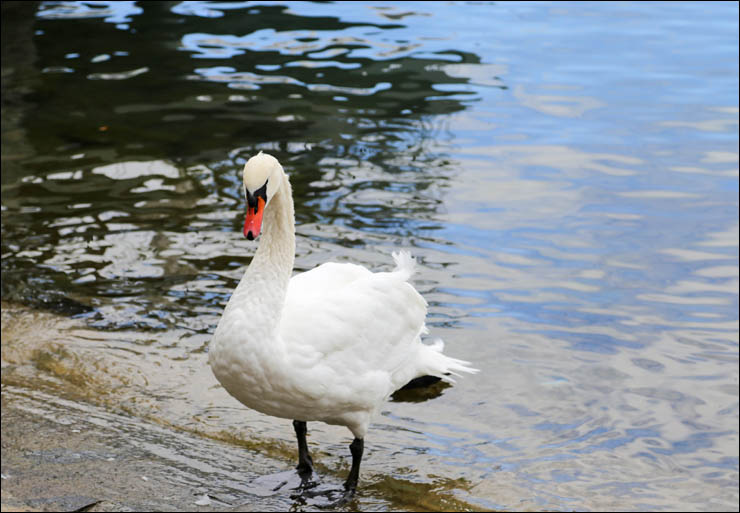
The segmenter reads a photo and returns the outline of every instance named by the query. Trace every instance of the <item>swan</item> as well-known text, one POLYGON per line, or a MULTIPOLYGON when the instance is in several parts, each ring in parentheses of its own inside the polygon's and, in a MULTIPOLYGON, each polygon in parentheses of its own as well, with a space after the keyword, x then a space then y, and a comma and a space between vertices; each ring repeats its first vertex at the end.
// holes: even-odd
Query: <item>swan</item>
POLYGON ((247 160, 243 170, 243 189, 248 204, 243 233, 251 241, 263 232, 257 251, 226 306, 210 343, 208 360, 214 375, 228 393, 248 407, 268 415, 292 420, 298 443, 298 474, 303 478, 313 473, 313 463, 306 444, 307 421, 318 421, 347 427, 355 437, 350 446, 352 465, 344 486, 343 499, 351 498, 357 486, 366 433, 372 417, 392 393, 418 378, 432 376, 452 383, 451 375, 477 372, 467 362, 442 355, 443 341, 428 346, 420 341, 425 332, 426 302, 408 281, 414 271, 415 261, 408 252, 393 253, 396 268, 390 272, 372 272, 362 266, 349 263, 325 263, 311 270, 291 277, 295 256, 295 220, 291 186, 288 175, 275 157, 261 152, 247 160))

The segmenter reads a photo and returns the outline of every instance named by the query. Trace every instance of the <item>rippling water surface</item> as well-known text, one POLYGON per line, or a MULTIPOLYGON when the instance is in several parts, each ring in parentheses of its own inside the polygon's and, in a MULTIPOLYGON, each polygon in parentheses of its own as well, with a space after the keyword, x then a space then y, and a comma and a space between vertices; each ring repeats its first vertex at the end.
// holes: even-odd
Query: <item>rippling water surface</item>
MULTIPOLYGON (((75 316, 92 329, 79 336, 106 363, 97 372, 129 381, 105 400, 200 432, 225 432, 292 460, 291 424, 246 410, 218 387, 206 364, 207 345, 224 306, 256 247, 240 234, 245 208, 238 176, 246 159, 261 149, 278 157, 292 178, 296 205, 298 271, 328 260, 356 262, 375 269, 389 269, 393 249, 410 247, 422 266, 414 284, 428 300, 431 331, 446 340, 447 353, 483 369, 429 401, 389 402, 369 432, 358 507, 367 509, 472 507, 531 509, 738 509, 738 7, 736 3, 385 3, 29 2, 20 21, 3 22, 2 298, 75 316), (424 503, 427 490, 439 491, 455 503, 424 503)), ((311 446, 325 465, 343 475, 338 456, 348 456, 346 429, 311 425, 311 446)))

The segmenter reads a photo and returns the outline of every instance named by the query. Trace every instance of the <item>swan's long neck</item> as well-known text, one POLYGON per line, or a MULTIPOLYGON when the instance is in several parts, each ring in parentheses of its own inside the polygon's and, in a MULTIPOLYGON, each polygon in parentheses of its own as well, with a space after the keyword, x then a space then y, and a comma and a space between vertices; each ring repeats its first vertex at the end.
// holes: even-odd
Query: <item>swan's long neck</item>
POLYGON ((228 303, 223 316, 230 314, 229 310, 237 308, 241 315, 248 315, 250 322, 250 332, 257 337, 267 337, 274 338, 280 321, 288 285, 292 272, 295 256, 295 220, 291 186, 287 175, 282 174, 283 183, 265 209, 259 245, 250 265, 228 303))

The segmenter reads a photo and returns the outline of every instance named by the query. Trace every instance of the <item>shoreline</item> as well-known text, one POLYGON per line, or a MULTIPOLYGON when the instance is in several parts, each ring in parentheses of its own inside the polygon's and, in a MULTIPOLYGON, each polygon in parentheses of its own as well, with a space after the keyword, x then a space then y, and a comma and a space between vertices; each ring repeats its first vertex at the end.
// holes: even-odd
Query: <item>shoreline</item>
MULTIPOLYGON (((220 389, 192 385, 211 382, 210 369, 198 367, 197 374, 161 372, 168 359, 154 353, 143 352, 131 360, 127 345, 116 343, 123 333, 92 330, 77 319, 2 301, 2 476, 1 489, 2 511, 273 511, 327 509, 327 497, 291 497, 295 474, 295 440, 279 433, 250 437, 247 425, 255 414, 233 424, 186 412, 179 396, 168 396, 163 382, 200 404, 213 404, 218 412, 220 389), (275 491, 276 485, 288 478, 289 483, 275 491)), ((429 483, 416 482, 403 475, 378 473, 366 468, 356 498, 337 510, 416 511, 478 510, 488 509, 458 496, 459 481, 438 477, 429 483)), ((311 446, 322 486, 340 489, 347 471, 346 460, 332 456, 329 467, 321 460, 327 448, 316 429, 311 446)))
POLYGON ((276 500, 266 497, 259 502, 249 491, 247 483, 259 475, 284 470, 277 463, 239 447, 204 439, 119 414, 110 413, 98 407, 11 385, 2 385, 2 509, 21 511, 168 511, 226 511, 237 510, 254 511, 274 509, 276 500), (223 493, 212 494, 209 478, 215 476, 235 492, 231 495, 223 493), (210 468, 204 466, 198 456, 204 454, 219 454, 219 462, 210 461, 210 468), (233 473, 232 466, 242 463, 243 485, 233 473), (125 435, 136 430, 136 439, 125 435), (239 499, 251 496, 251 503, 239 499))

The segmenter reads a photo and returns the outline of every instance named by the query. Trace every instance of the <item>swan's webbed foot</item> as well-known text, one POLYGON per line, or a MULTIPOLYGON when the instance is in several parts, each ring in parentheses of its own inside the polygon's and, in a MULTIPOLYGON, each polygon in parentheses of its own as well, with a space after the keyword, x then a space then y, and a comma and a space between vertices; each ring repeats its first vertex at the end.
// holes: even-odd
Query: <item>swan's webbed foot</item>
POLYGON ((321 484, 320 480, 319 480, 317 475, 312 473, 308 474, 299 474, 301 481, 299 486, 293 488, 294 492, 290 495, 293 499, 304 494, 321 484))
POLYGON ((320 480, 317 474, 316 474, 311 470, 307 472, 298 472, 301 482, 299 487, 295 489, 301 492, 314 488, 320 484, 320 480))

